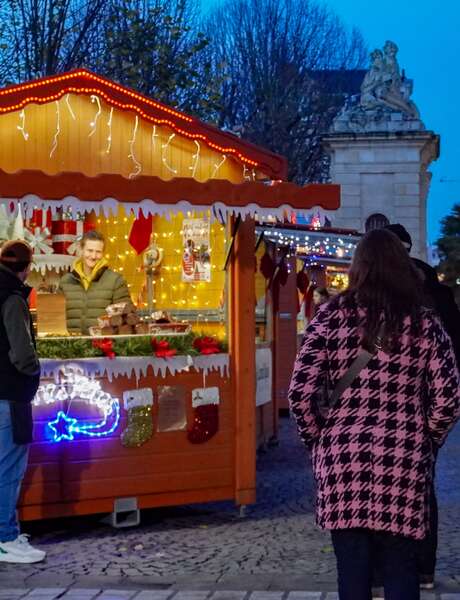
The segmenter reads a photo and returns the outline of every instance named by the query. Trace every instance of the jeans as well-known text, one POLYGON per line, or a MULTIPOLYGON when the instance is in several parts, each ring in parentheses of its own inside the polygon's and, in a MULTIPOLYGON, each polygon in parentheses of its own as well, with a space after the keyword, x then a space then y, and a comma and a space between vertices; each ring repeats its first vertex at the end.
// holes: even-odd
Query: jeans
POLYGON ((12 428, 9 403, 5 400, 0 400, 0 542, 14 541, 19 535, 19 526, 16 514, 16 509, 22 481, 27 467, 28 451, 28 445, 18 445, 13 442, 12 433, 12 428))
POLYGON ((373 569, 377 561, 380 565, 383 579, 386 600, 420 600, 419 580, 416 561, 417 542, 405 537, 391 534, 387 532, 379 532, 365 529, 332 530, 331 535, 337 561, 339 600, 372 600, 372 581, 373 569))

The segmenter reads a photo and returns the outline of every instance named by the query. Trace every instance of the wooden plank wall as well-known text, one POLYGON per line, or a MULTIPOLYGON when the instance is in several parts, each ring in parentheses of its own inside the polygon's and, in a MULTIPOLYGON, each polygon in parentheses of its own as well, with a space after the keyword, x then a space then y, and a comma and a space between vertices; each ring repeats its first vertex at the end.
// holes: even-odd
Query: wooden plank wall
MULTIPOLYGON (((193 371, 172 376, 141 378, 138 387, 134 378, 120 377, 111 381, 101 380, 103 389, 121 400, 123 390, 145 387, 152 387, 154 394, 153 423, 155 432, 146 443, 138 448, 124 448, 118 438, 127 425, 127 411, 121 409, 121 421, 116 431, 108 437, 78 439, 56 443, 47 439, 47 423, 57 412, 56 405, 36 408, 36 440, 32 445, 20 505, 20 518, 29 519, 112 511, 114 499, 121 497, 137 497, 140 508, 234 498, 235 468, 234 464, 235 444, 234 405, 232 401, 230 380, 213 371, 206 378, 206 387, 216 386, 220 389, 219 432, 205 444, 190 444, 186 431, 156 432, 158 418, 157 385, 184 385, 186 390, 187 422, 189 428, 193 421, 191 390, 203 386, 203 375, 193 371)), ((79 403, 83 410, 90 410, 87 405, 79 403)))

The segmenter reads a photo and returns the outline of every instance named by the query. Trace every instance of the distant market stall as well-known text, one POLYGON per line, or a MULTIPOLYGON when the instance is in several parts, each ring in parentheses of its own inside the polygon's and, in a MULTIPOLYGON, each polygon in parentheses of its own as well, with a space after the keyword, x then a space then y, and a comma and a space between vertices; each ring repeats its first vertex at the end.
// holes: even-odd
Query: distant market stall
POLYGON ((34 302, 43 380, 34 403, 36 427, 20 508, 21 519, 30 519, 101 512, 133 514, 145 507, 229 499, 242 506, 255 501, 256 395, 271 402, 271 343, 256 350, 254 273, 255 218, 283 219, 286 214, 321 206, 331 211, 339 206, 339 187, 331 185, 298 186, 286 182, 286 160, 83 69, 0 90, 0 122, 3 134, 0 149, 1 238, 25 237, 34 248, 35 258, 31 282, 38 289, 34 302), (65 297, 57 291, 61 276, 71 268, 79 249, 79 237, 93 228, 105 236, 104 258, 128 283, 130 301, 109 305, 88 330, 69 333, 65 317, 65 297))

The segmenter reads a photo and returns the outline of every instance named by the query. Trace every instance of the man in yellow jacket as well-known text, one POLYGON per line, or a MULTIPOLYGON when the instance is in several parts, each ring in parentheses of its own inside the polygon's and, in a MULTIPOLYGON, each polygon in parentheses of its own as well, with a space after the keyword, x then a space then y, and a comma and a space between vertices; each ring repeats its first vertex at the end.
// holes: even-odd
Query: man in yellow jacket
POLYGON ((92 229, 84 234, 81 241, 81 257, 75 261, 71 272, 66 274, 61 278, 59 287, 66 297, 66 311, 67 327, 70 332, 88 335, 88 328, 97 324, 97 318, 103 314, 107 306, 114 303, 123 302, 131 302, 128 286, 122 275, 110 269, 104 255, 105 240, 102 234, 92 229))

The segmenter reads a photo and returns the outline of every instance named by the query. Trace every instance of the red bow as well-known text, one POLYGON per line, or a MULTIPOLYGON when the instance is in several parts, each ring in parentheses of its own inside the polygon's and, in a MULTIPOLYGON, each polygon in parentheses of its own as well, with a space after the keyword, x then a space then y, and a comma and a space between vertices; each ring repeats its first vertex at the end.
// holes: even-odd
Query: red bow
POLYGON ((105 356, 112 360, 116 355, 113 349, 113 340, 108 338, 104 338, 102 339, 96 339, 92 341, 93 347, 99 349, 103 352, 105 356))
POLYGON ((214 338, 207 336, 205 336, 200 338, 196 338, 193 343, 193 347, 203 355, 207 355, 221 352, 220 351, 219 342, 214 338))
POLYGON ((170 347, 168 340, 157 340, 154 338, 152 338, 151 343, 153 351, 157 357, 167 358, 173 356, 177 354, 177 350, 170 347))

